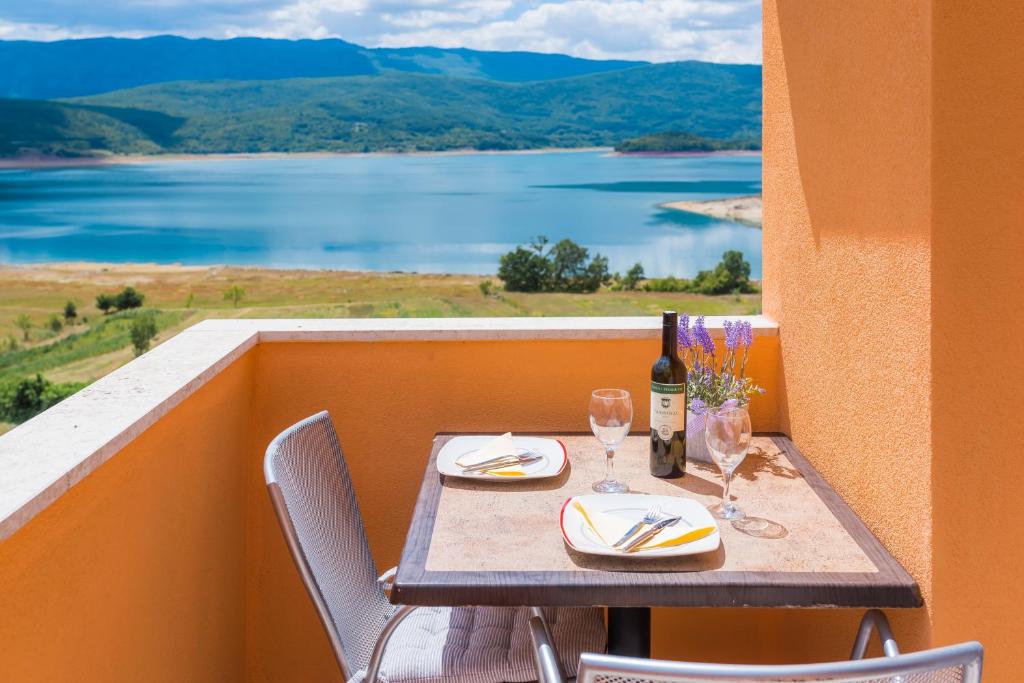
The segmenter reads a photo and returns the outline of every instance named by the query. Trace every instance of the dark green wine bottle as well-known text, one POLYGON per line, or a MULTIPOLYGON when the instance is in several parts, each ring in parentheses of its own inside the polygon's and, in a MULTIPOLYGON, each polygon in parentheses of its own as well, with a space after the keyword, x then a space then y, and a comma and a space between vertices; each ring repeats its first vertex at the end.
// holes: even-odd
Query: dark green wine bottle
POLYGON ((650 471, 653 476, 664 478, 676 478, 684 476, 686 463, 686 397, 687 371, 685 365, 678 355, 677 341, 678 329, 678 317, 675 311, 665 311, 663 315, 662 340, 662 354, 653 365, 651 373, 651 390, 650 471))

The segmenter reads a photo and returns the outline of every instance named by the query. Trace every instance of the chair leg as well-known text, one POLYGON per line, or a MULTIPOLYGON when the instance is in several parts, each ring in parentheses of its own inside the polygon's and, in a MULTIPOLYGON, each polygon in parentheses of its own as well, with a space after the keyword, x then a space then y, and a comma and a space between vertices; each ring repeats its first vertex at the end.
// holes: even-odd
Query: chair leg
POLYGON ((900 652, 889 623, 884 613, 877 609, 873 609, 866 612, 861 621, 850 658, 852 660, 858 660, 863 658, 872 634, 876 630, 882 645, 885 656, 890 657, 898 656, 900 652))
POLYGON ((533 642, 535 658, 539 683, 566 683, 567 679, 561 665, 560 660, 550 637, 550 631, 543 615, 538 608, 532 608, 533 614, 528 623, 531 638, 533 642))
POLYGON ((377 679, 384 652, 388 642, 396 629, 405 618, 415 610, 415 606, 402 605, 398 608, 385 625, 376 643, 368 665, 364 683, 377 683, 377 679))

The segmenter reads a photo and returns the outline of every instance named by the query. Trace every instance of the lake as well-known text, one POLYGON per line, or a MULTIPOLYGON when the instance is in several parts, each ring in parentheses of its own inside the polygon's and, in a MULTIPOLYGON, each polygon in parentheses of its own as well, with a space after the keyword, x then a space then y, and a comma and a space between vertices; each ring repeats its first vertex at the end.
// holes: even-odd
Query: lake
POLYGON ((639 260, 649 276, 690 276, 715 264, 727 248, 743 251, 758 278, 761 270, 761 230, 656 206, 662 202, 760 193, 761 156, 636 157, 589 151, 568 153, 342 156, 177 161, 62 168, 0 169, 0 262, 85 261, 226 264, 387 271, 495 273, 500 255, 537 235, 572 239, 609 258, 612 270, 624 271, 639 260))

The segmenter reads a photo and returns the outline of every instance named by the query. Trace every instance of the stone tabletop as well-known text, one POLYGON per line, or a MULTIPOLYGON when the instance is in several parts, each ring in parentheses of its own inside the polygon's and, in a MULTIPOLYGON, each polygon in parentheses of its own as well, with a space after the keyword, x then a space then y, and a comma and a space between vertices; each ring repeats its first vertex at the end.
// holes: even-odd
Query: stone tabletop
MULTIPOLYGON (((393 599, 406 604, 480 604, 657 606, 670 605, 914 606, 921 602, 916 584, 786 438, 779 435, 757 435, 745 462, 737 470, 731 492, 735 502, 751 516, 767 520, 775 538, 749 536, 726 522, 719 522, 722 543, 717 552, 658 560, 591 556, 573 550, 563 541, 558 522, 560 509, 570 496, 591 492, 590 485, 604 475, 604 450, 592 435, 551 435, 565 444, 569 463, 560 476, 544 480, 497 482, 442 477, 433 464, 438 450, 452 435, 437 436, 400 566, 393 599)), ((714 466, 690 461, 684 478, 663 481, 647 473, 648 440, 645 435, 629 436, 615 457, 615 477, 629 484, 631 492, 689 497, 707 506, 721 499, 721 475, 714 466)))

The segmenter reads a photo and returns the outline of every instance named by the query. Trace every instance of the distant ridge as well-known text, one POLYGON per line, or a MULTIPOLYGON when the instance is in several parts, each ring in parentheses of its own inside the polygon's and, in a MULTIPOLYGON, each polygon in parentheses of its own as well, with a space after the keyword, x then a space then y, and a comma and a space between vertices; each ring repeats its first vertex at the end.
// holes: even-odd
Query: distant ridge
POLYGON ((702 137, 722 140, 759 139, 761 122, 761 67, 678 61, 555 80, 512 83, 439 75, 390 71, 375 75, 247 81, 231 80, 159 83, 87 97, 59 101, 0 99, 0 156, 25 156, 160 153, 195 153, 434 151, 462 149, 497 150, 606 146, 653 133, 685 130, 702 137))
POLYGON ((151 84, 176 81, 261 80, 369 75, 393 71, 478 78, 506 82, 540 81, 592 74, 639 66, 647 63, 616 60, 589 60, 562 55, 525 52, 496 52, 428 47, 398 48, 367 48, 338 39, 288 40, 258 38, 212 39, 188 39, 176 36, 156 36, 141 39, 101 38, 41 42, 27 41, 0 41, 0 97, 46 99, 85 96, 151 84))

